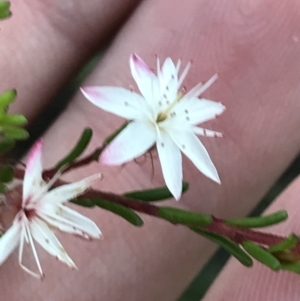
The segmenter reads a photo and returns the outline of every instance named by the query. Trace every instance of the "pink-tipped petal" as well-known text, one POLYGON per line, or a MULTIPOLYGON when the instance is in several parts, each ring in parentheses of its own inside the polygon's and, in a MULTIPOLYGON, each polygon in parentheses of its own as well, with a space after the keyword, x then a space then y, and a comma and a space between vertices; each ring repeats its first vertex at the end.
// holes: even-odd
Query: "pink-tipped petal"
POLYGON ((171 136, 174 141, 180 149, 193 163, 198 169, 201 172, 206 176, 216 182, 220 184, 220 179, 217 171, 207 151, 203 145, 194 133, 190 132, 170 131, 171 136))
POLYGON ((131 120, 140 117, 145 111, 145 101, 142 96, 132 91, 123 88, 117 87, 110 87, 87 87, 81 88, 83 95, 92 103, 98 107, 106 111, 127 119, 131 120))
POLYGON ((28 156, 24 179, 23 186, 23 202, 27 200, 30 196, 31 195, 40 191, 40 190, 45 184, 42 178, 42 172, 43 170, 42 163, 43 139, 39 139, 33 146, 30 151, 28 156))
POLYGON ((138 157, 147 151, 154 143, 156 139, 157 134, 155 128, 151 123, 138 121, 134 121, 129 123, 125 129, 105 148, 100 157, 100 162, 106 165, 119 165, 138 157))
POLYGON ((164 178, 167 186, 170 191, 176 200, 180 199, 182 191, 182 177, 183 179, 182 170, 182 159, 180 151, 176 144, 175 144, 171 138, 167 133, 161 132, 160 138, 157 142, 157 148, 161 166, 164 178))
POLYGON ((154 101, 159 97, 159 84, 157 76, 153 73, 147 65, 138 55, 134 53, 130 57, 130 66, 132 75, 141 93, 149 104, 150 104, 154 101))

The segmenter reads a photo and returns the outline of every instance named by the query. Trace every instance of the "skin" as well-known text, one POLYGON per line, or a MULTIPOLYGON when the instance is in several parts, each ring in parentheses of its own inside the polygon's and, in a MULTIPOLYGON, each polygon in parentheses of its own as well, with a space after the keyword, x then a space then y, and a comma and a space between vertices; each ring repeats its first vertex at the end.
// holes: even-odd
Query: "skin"
MULTIPOLYGON (((217 72, 220 78, 203 96, 224 103, 228 110, 217 119, 205 124, 207 128, 223 132, 226 139, 202 138, 218 170, 222 181, 221 187, 202 176, 188 160, 184 160, 185 179, 190 182, 191 188, 178 203, 171 201, 168 205, 215 214, 220 217, 241 217, 250 211, 287 167, 299 152, 300 105, 299 101, 300 85, 300 29, 299 16, 300 6, 298 1, 260 0, 236 0, 217 3, 205 0, 171 1, 142 1, 137 8, 137 1, 104 1, 92 0, 83 6, 82 1, 31 1, 27 3, 14 0, 12 4, 13 18, 2 23, 0 37, 2 44, 0 51, 0 70, 6 70, 0 85, 1 90, 11 87, 16 87, 20 95, 12 110, 24 114, 32 121, 38 116, 59 90, 116 29, 120 30, 103 58, 83 85, 116 85, 126 87, 133 83, 128 66, 130 52, 136 52, 150 65, 155 66, 155 53, 163 58, 170 56, 175 60, 180 57, 186 62, 193 58, 193 65, 184 85, 189 89, 200 81, 206 81, 217 72)), ((80 210, 97 222, 104 235, 104 241, 85 242, 66 235, 57 235, 81 271, 71 271, 44 252, 40 252, 40 259, 47 279, 42 283, 30 277, 18 267, 17 251, 0 268, 2 275, 0 286, 1 295, 7 300, 32 300, 32 296, 44 300, 145 300, 175 300, 209 258, 216 247, 181 226, 177 227, 145 216, 145 226, 141 229, 134 228, 116 216, 101 210, 80 210)), ((298 300, 299 285, 297 276, 282 272, 275 274, 258 264, 250 271, 232 259, 212 287, 205 300, 243 300, 254 291, 258 300, 298 300)), ((89 151, 101 143, 103 139, 121 124, 122 120, 93 107, 79 92, 45 135, 45 166, 50 167, 67 152, 85 126, 94 128, 94 138, 89 151)), ((120 192, 164 184, 157 159, 153 179, 149 160, 143 165, 131 163, 123 167, 106 167, 96 164, 67 176, 66 180, 73 180, 101 171, 105 180, 94 185, 100 189, 120 192)), ((268 211, 286 208, 292 216, 286 225, 275 230, 282 233, 299 232, 297 212, 300 183, 297 179, 293 185, 277 199, 268 211)), ((35 267, 28 250, 28 266, 35 267)))

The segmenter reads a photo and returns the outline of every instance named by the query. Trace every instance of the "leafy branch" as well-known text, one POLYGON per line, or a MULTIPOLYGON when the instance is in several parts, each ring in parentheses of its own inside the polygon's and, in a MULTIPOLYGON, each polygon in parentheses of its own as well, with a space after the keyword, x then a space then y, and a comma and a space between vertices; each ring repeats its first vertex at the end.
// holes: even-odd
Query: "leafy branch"
MULTIPOLYGON (((165 187, 128 192, 123 195, 119 195, 114 193, 91 189, 87 191, 78 198, 70 201, 77 205, 90 208, 98 207, 118 215, 135 226, 143 226, 143 218, 138 214, 144 214, 162 219, 175 225, 182 225, 217 244, 230 253, 244 265, 248 267, 252 266, 254 259, 262 263, 274 271, 287 270, 300 274, 300 242, 297 236, 293 234, 287 237, 265 232, 254 230, 283 222, 288 218, 287 212, 283 210, 265 216, 223 220, 210 214, 193 212, 154 204, 172 198, 172 193, 165 187)), ((92 138, 92 130, 87 127, 83 132, 77 143, 71 151, 51 169, 43 171, 44 180, 49 181, 59 169, 64 173, 87 165, 98 160, 101 153, 107 144, 107 140, 98 148, 85 157, 78 159, 83 153, 92 138)), ((0 170, 0 182, 5 186, 5 179, 11 179, 13 174, 15 178, 24 179, 24 170, 17 167, 8 167, 3 164, 0 170)), ((54 183, 55 187, 67 184, 66 182, 59 179, 54 183)), ((183 183, 183 194, 188 188, 188 183, 183 183)))

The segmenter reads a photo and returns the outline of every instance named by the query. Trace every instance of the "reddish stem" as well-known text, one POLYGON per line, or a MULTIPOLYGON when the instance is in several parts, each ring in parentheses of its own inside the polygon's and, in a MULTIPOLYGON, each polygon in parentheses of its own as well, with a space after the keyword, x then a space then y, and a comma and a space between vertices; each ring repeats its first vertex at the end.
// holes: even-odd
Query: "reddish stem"
MULTIPOLYGON (((286 237, 245 228, 228 225, 224 220, 213 217, 213 221, 208 226, 199 228, 202 230, 223 236, 239 244, 246 240, 247 240, 266 246, 270 246, 281 242, 286 239, 286 237)), ((135 211, 156 217, 161 218, 158 214, 159 210, 159 207, 152 204, 128 198, 124 196, 102 191, 89 190, 80 197, 85 198, 97 197, 102 198, 108 201, 122 205, 135 211)), ((90 155, 73 163, 63 171, 65 172, 87 165, 97 159, 97 155, 103 148, 98 148, 90 155)), ((55 174, 56 170, 55 168, 43 171, 43 175, 46 180, 51 178, 55 174)), ((18 168, 14 168, 14 176, 19 179, 24 179, 24 170, 18 168)), ((300 241, 292 250, 298 254, 300 254, 300 241)), ((67 183, 59 179, 55 184, 55 186, 59 186, 67 184, 67 183)))

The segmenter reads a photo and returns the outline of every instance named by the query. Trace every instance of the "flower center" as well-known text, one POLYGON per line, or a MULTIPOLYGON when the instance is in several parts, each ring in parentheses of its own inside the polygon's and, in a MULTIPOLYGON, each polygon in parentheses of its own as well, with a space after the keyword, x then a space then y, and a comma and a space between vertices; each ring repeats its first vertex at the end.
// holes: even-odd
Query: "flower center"
POLYGON ((171 111, 182 98, 184 94, 181 92, 179 92, 175 100, 163 111, 158 114, 156 121, 158 123, 163 121, 167 119, 169 114, 171 111))
POLYGON ((35 209, 28 209, 24 208, 23 211, 24 209, 24 213, 28 220, 32 219, 36 214, 36 213, 35 209))

